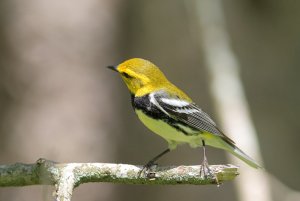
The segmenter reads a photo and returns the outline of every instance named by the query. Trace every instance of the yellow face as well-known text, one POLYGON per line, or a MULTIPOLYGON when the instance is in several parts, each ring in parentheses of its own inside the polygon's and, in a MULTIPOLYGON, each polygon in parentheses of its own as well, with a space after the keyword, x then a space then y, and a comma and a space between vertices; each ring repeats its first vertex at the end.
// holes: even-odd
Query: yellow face
POLYGON ((150 90, 152 90, 155 86, 155 88, 159 88, 159 86, 163 86, 162 84, 168 82, 163 73, 152 63, 146 60, 137 58, 135 58, 126 61, 117 66, 116 70, 119 72, 122 78, 126 84, 131 93, 135 94, 136 95, 141 95, 145 94, 150 90))
POLYGON ((192 101, 187 95, 172 84, 167 79, 164 75, 159 69, 159 68, 149 61, 142 59, 138 58, 134 58, 126 61, 120 64, 116 67, 110 65, 109 68, 115 71, 119 72, 122 78, 126 84, 130 92, 136 96, 139 97, 150 93, 156 91, 163 89, 169 93, 180 98, 182 98, 188 101, 192 101))

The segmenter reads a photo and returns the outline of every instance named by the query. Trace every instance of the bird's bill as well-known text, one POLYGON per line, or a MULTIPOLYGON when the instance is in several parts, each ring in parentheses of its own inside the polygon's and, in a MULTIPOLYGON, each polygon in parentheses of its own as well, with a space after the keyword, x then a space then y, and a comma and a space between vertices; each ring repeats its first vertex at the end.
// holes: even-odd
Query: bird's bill
POLYGON ((109 65, 111 66, 108 66, 106 67, 114 71, 118 72, 117 67, 118 66, 109 65))

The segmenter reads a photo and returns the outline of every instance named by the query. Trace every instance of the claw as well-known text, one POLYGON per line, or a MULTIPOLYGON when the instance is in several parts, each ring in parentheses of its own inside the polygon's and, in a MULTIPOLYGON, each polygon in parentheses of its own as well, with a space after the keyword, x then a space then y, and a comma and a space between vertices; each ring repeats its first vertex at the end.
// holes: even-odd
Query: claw
POLYGON ((145 165, 143 166, 142 170, 138 173, 138 177, 142 177, 141 176, 144 171, 146 173, 146 177, 151 179, 155 178, 155 172, 150 172, 151 169, 155 169, 151 167, 155 166, 156 168, 157 164, 155 162, 161 157, 167 153, 171 151, 170 150, 168 147, 167 149, 163 151, 163 152, 156 156, 152 159, 145 165))
POLYGON ((206 155, 205 145, 205 141, 203 140, 202 139, 203 149, 203 161, 200 168, 200 176, 201 178, 203 174, 203 178, 208 178, 208 176, 214 179, 215 179, 216 182, 218 187, 220 186, 220 184, 218 180, 217 175, 212 173, 211 169, 209 167, 208 161, 206 155))
POLYGON ((209 169, 209 165, 206 158, 205 158, 202 163, 200 169, 200 176, 204 178, 207 178, 209 176, 213 176, 213 175, 210 168, 209 169))
POLYGON ((200 169, 200 177, 205 178, 205 179, 211 177, 209 178, 213 178, 215 180, 218 187, 220 186, 220 183, 219 182, 216 174, 212 173, 211 168, 210 170, 209 165, 206 158, 205 158, 202 163, 200 169))
POLYGON ((157 164, 151 161, 149 162, 145 165, 143 167, 139 172, 138 175, 138 177, 142 177, 141 176, 144 172, 146 176, 148 178, 155 178, 155 172, 153 171, 151 171, 157 167, 157 164))

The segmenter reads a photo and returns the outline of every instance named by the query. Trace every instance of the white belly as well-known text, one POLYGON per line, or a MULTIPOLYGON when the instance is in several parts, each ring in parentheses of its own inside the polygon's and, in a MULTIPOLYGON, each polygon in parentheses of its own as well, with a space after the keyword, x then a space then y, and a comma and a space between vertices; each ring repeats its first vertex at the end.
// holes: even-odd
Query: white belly
POLYGON ((149 117, 145 115, 142 111, 138 110, 136 110, 136 112, 139 118, 144 124, 147 127, 152 131, 167 140, 172 149, 176 148, 176 145, 179 144, 186 143, 190 144, 191 147, 197 147, 202 145, 200 134, 199 132, 199 135, 195 134, 196 135, 190 136, 186 135, 175 128, 166 123, 161 120, 156 120, 149 117))

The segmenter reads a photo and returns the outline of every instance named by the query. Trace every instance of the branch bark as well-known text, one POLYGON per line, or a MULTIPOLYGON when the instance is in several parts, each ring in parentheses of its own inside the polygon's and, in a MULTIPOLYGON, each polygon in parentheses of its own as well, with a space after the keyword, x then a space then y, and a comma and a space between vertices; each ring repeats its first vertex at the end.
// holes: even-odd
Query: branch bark
POLYGON ((57 163, 43 159, 39 159, 35 164, 28 164, 18 163, 10 165, 0 165, 0 187, 15 186, 42 185, 55 185, 56 191, 55 195, 57 201, 67 201, 71 200, 73 189, 81 184, 91 182, 105 182, 129 184, 160 184, 164 185, 187 184, 198 185, 217 184, 234 179, 238 174, 238 167, 231 165, 214 165, 210 166, 212 176, 203 177, 199 176, 200 168, 202 166, 181 166, 155 167, 146 174, 138 175, 143 166, 139 166, 123 164, 97 163, 57 163))

